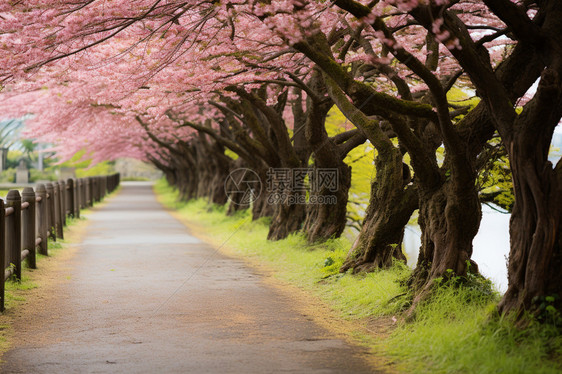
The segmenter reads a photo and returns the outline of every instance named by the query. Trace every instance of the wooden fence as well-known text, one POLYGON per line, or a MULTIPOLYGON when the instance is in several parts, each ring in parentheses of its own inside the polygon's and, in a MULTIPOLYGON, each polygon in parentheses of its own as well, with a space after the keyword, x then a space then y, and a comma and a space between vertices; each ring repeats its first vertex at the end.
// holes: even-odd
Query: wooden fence
POLYGON ((4 264, 4 281, 0 282, 0 311, 4 311, 5 305, 5 281, 13 277, 17 280, 21 280, 22 261, 26 259, 28 267, 36 269, 36 251, 43 255, 48 255, 48 238, 55 240, 64 238, 64 229, 67 217, 80 218, 80 210, 92 206, 103 199, 106 194, 112 192, 118 187, 120 180, 119 173, 114 175, 62 180, 53 183, 37 184, 35 188, 25 187, 20 195, 19 190, 10 190, 4 201, 0 198, 0 264, 4 264))

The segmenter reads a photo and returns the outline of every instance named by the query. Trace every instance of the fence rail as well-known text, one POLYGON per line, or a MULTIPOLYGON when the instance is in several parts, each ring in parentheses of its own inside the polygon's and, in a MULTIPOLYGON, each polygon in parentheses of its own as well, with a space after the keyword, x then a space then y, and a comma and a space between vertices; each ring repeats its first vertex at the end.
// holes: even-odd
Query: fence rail
POLYGON ((82 178, 72 178, 65 181, 61 180, 53 183, 37 184, 35 188, 25 187, 20 195, 19 191, 14 189, 9 191, 4 201, 0 198, 0 262, 4 267, 4 279, 0 283, 0 312, 5 310, 5 281, 13 277, 17 280, 21 280, 22 262, 27 261, 28 268, 36 268, 36 252, 48 256, 48 238, 55 240, 64 238, 64 229, 68 217, 80 218, 80 210, 90 207, 104 198, 106 194, 115 190, 120 182, 120 174, 82 178))

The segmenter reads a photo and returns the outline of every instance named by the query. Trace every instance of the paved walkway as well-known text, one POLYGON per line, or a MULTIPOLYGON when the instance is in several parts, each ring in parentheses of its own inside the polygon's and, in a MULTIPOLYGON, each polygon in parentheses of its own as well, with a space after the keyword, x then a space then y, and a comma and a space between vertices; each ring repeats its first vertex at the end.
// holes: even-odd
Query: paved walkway
POLYGON ((262 277, 242 262, 222 255, 190 234, 185 227, 168 213, 156 202, 149 183, 124 183, 121 192, 102 207, 90 214, 87 234, 75 255, 70 259, 66 272, 68 280, 57 285, 49 302, 34 309, 29 326, 19 329, 15 347, 4 356, 4 363, 0 369, 2 373, 322 373, 367 373, 372 371, 359 356, 365 352, 334 336, 297 311, 289 299, 264 283, 262 277))

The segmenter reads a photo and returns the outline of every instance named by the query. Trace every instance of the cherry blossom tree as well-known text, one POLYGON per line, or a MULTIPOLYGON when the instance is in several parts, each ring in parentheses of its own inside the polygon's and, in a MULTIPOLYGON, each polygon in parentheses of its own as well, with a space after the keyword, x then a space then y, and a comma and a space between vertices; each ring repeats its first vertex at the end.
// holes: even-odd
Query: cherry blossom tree
MULTIPOLYGON (((562 251, 562 160, 555 166, 547 159, 549 148, 555 128, 562 118, 561 43, 559 31, 561 27, 562 4, 556 1, 546 1, 514 3, 509 1, 484 1, 487 7, 504 22, 510 38, 518 43, 512 56, 524 54, 524 62, 517 69, 519 74, 510 81, 504 82, 480 45, 474 42, 463 25, 463 21, 445 5, 418 7, 412 11, 413 16, 428 29, 431 16, 440 15, 442 31, 459 41, 459 48, 453 49, 452 53, 469 76, 483 100, 495 127, 501 136, 508 154, 513 175, 515 202, 510 223, 511 247, 508 270, 509 284, 508 289, 499 307, 501 312, 515 311, 521 315, 524 310, 540 316, 540 306, 546 296, 560 295, 562 284, 559 270, 562 251), (521 114, 517 112, 517 100, 523 95, 513 95, 514 87, 520 84, 521 80, 528 81, 540 78, 536 93, 523 106, 521 114)), ((561 306, 559 297, 554 303, 557 308, 561 306)))
POLYGON ((511 223, 510 286, 499 308, 503 312, 531 310, 539 313, 540 298, 560 293, 561 209, 561 162, 554 167, 546 158, 554 128, 560 120, 560 6, 556 0, 516 2, 510 1, 386 0, 367 3, 352 0, 318 1, 238 1, 210 2, 145 0, 108 2, 91 0, 54 2, 24 0, 0 5, 0 79, 3 85, 1 111, 12 118, 34 112, 29 131, 67 156, 84 147, 98 158, 132 155, 149 160, 164 171, 169 181, 179 186, 186 198, 206 196, 219 204, 226 199, 217 186, 232 167, 253 167, 265 181, 268 168, 305 168, 312 158, 317 168, 336 168, 343 178, 336 206, 303 206, 296 204, 254 204, 254 217, 273 215, 269 239, 280 239, 304 227, 310 242, 342 234, 350 178, 349 168, 342 160, 349 151, 367 139, 377 149, 375 178, 363 228, 341 271, 391 266, 393 259, 405 260, 400 248, 404 226, 417 206, 423 239, 418 263, 410 284, 415 295, 414 305, 429 294, 436 280, 478 271, 471 259, 473 238, 479 227, 481 213, 476 181, 487 143, 497 130, 504 143, 513 172, 516 199, 511 223), (334 103, 358 129, 329 138, 323 122, 334 103), (473 108, 452 103, 447 97, 451 89, 475 88, 481 102, 473 108), (240 156, 236 161, 226 155, 226 148, 240 156), (528 89, 540 77, 536 95, 528 89), (439 160, 439 147, 444 148, 444 161, 439 160))
MULTIPOLYGON (((314 118, 318 126, 323 127, 323 120, 310 110, 301 108, 308 99, 310 109, 317 101, 309 101, 311 91, 305 82, 309 69, 295 51, 287 47, 276 29, 274 33, 260 19, 241 11, 234 13, 227 7, 210 7, 207 12, 185 3, 181 9, 171 4, 164 6, 147 2, 136 11, 120 9, 117 3, 109 17, 91 18, 96 11, 102 11, 95 2, 85 2, 81 8, 69 3, 49 8, 48 3, 29 13, 45 16, 38 23, 35 16, 9 17, 8 27, 13 30, 24 26, 30 28, 28 41, 19 45, 36 45, 24 50, 25 57, 14 60, 3 75, 7 79, 34 72, 36 84, 44 84, 39 77, 55 63, 63 62, 64 82, 71 82, 71 88, 50 87, 50 95, 58 95, 74 108, 73 102, 82 100, 84 109, 93 104, 100 112, 105 109, 123 116, 121 125, 132 131, 139 131, 131 119, 140 116, 152 118, 142 122, 145 130, 152 125, 160 128, 159 133, 195 126, 162 125, 161 112, 172 113, 170 118, 189 117, 189 123, 203 123, 207 120, 193 113, 193 107, 208 114, 217 112, 202 108, 202 104, 214 106, 221 113, 213 119, 219 126, 213 129, 221 132, 221 124, 241 126, 249 131, 250 137, 238 137, 237 143, 253 146, 258 141, 263 148, 253 149, 263 161, 252 165, 266 181, 265 167, 288 168, 306 168, 310 153, 304 129, 308 118, 314 118), (269 97, 263 95, 271 86, 282 87, 269 97), (55 28, 59 28, 48 41, 44 31, 55 28), (96 69, 86 70, 87 65, 104 65, 96 69), (288 100, 289 88, 297 99, 288 100), (37 49, 48 52, 41 57, 37 49), (119 86, 114 83, 124 81, 128 84, 119 86), (295 135, 291 140, 289 135, 291 129, 295 135), (131 66, 138 71, 133 74, 131 66), (77 86, 82 92, 77 95, 77 86), (287 119, 294 125, 286 124, 287 119)), ((318 205, 307 214, 302 204, 276 204, 270 238, 279 239, 301 228, 306 216, 312 217, 305 226, 311 241, 340 235, 345 225, 345 211, 350 174, 342 160, 360 137, 356 137, 338 152, 335 163, 342 171, 343 187, 337 200, 337 214, 327 214, 331 210, 318 205), (325 221, 333 221, 336 215, 338 224, 327 225, 325 221)), ((99 147, 108 141, 88 134, 89 141, 99 147)), ((328 149, 323 146, 324 157, 316 160, 327 168, 328 149)), ((48 119, 41 117, 42 128, 52 130, 48 119)), ((43 75, 47 81, 54 74, 51 70, 43 75)), ((171 145, 156 135, 152 140, 171 145)), ((75 147, 60 144, 70 153, 75 147)), ((8 50, 14 50, 19 41, 15 40, 8 50)), ((57 86, 62 78, 58 75, 58 80, 49 84, 57 86)), ((255 208, 269 208, 264 204, 255 204, 255 208)), ((350 140, 344 136, 335 140, 342 142, 350 140)), ((327 112, 332 104, 328 103, 323 110, 327 112)), ((79 127, 65 124, 65 129, 79 127)), ((277 27, 287 20, 283 16, 277 27)), ((266 210, 253 216, 268 214, 266 210)), ((281 191, 290 195, 296 191, 281 191)), ((108 147, 103 147, 106 158, 108 147)))
MULTIPOLYGON (((441 244, 436 239, 431 247, 424 242, 420 259, 432 262, 430 275, 443 274, 444 269, 451 269, 457 274, 462 273, 466 257, 457 258, 457 264, 449 263, 443 267, 435 265, 459 251, 469 251, 466 246, 473 233, 467 226, 476 211, 469 208, 467 190, 472 183, 471 171, 465 167, 472 163, 471 153, 478 149, 477 144, 464 142, 460 131, 475 118, 480 124, 493 125, 501 135, 509 155, 513 174, 516 200, 511 221, 511 247, 509 273, 509 288, 500 305, 501 312, 517 311, 520 316, 525 309, 540 315, 540 305, 546 295, 559 295, 561 282, 557 271, 560 255, 560 209, 554 208, 560 206, 560 162, 554 167, 547 159, 548 150, 554 129, 561 119, 560 104, 559 56, 556 51, 560 51, 558 33, 560 26, 560 3, 553 1, 517 4, 507 1, 486 1, 482 4, 467 2, 391 2, 414 19, 412 23, 421 25, 441 43, 449 48, 451 53, 476 87, 478 95, 483 99, 481 105, 466 116, 456 128, 449 125, 442 86, 394 42, 376 6, 372 9, 354 1, 340 0, 336 4, 359 18, 364 19, 387 40, 386 45, 394 56, 406 65, 426 83, 435 106, 446 153, 447 178, 451 188, 446 194, 452 197, 440 211, 445 222, 451 220, 444 238, 444 252, 439 253, 441 244), (501 21, 490 34, 470 32, 480 27, 459 8, 465 4, 472 13, 477 8, 496 17, 501 21), (505 35, 515 43, 506 58, 498 65, 485 47, 486 42, 505 35), (536 94, 524 105, 521 115, 516 112, 517 103, 540 75, 540 81, 536 94), (448 230, 455 227, 461 231, 451 237, 448 230)), ((424 199, 427 189, 420 191, 420 216, 424 215, 424 199)), ((469 127, 472 133, 478 132, 478 124, 474 123, 469 127)), ((409 149, 416 170, 413 152, 409 149)), ((425 242, 429 230, 424 230, 425 242)))
MULTIPOLYGON (((455 120, 455 108, 448 103, 446 93, 462 74, 463 70, 448 72, 440 69, 443 61, 452 62, 451 56, 456 57, 460 66, 464 68, 458 56, 466 53, 462 40, 454 37, 451 30, 442 28, 441 12, 450 7, 457 20, 455 26, 465 31, 464 38, 483 51, 485 44, 505 34, 507 29, 497 17, 492 25, 481 26, 463 15, 473 11, 479 4, 468 2, 423 7, 416 2, 374 2, 371 8, 352 1, 336 1, 335 4, 369 25, 372 33, 371 40, 378 40, 382 46, 382 51, 390 54, 410 76, 414 76, 425 88, 424 96, 414 96, 404 80, 400 84, 394 73, 395 92, 399 92, 400 97, 375 91, 373 86, 360 82, 337 60, 326 46, 325 38, 319 33, 293 45, 313 60, 324 72, 331 90, 330 94, 344 113, 365 131, 375 129, 378 134, 379 153, 383 153, 384 134, 379 131, 380 126, 369 117, 376 116, 387 121, 398 137, 401 146, 405 148, 411 160, 419 190, 420 222, 422 229, 422 247, 412 284, 418 295, 414 300, 414 305, 429 292, 433 285, 433 279, 466 274, 471 264, 474 272, 475 264, 470 262, 473 236, 477 233, 480 217, 479 201, 474 187, 476 175, 475 164, 485 142, 492 136, 494 121, 483 114, 485 109, 491 113, 496 109, 490 105, 486 108, 484 103, 459 121, 455 120), (415 40, 400 39, 419 32, 403 30, 419 28, 421 24, 427 30, 425 48, 417 49, 415 40), (445 151, 444 166, 438 166, 434 150, 442 140, 445 151), (435 43, 431 39, 438 41, 445 47, 442 60, 434 60, 435 43), (499 30, 492 34, 483 33, 491 27, 499 30), (426 56, 420 57, 420 52, 425 52, 426 56), (471 34, 468 30, 478 30, 471 34), (345 95, 352 99, 350 103, 345 95)), ((496 61, 488 56, 488 63, 511 101, 521 98, 537 77, 536 73, 539 66, 535 60, 528 61, 523 46, 517 44, 502 64, 495 65, 496 61), (525 72, 519 80, 515 78, 525 72)), ((487 12, 489 18, 495 18, 491 10, 480 4, 479 9, 487 12)), ((380 58, 380 54, 371 53, 373 59, 380 58)), ((374 257, 360 256, 369 261, 374 257)), ((502 41, 496 44, 510 44, 502 41)))

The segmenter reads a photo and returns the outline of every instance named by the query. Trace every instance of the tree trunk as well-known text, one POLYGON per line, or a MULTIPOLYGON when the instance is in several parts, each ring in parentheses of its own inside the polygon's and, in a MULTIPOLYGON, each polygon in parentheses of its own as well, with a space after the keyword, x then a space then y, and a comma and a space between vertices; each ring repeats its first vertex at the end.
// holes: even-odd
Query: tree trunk
POLYGON ((549 306, 556 308, 559 314, 562 308, 562 233, 562 159, 554 167, 548 159, 548 154, 554 130, 560 119, 562 103, 562 89, 560 89, 560 74, 546 68, 541 77, 537 94, 517 118, 513 127, 516 131, 511 138, 507 135, 503 137, 509 157, 513 178, 515 201, 510 222, 511 247, 508 269, 508 289, 499 305, 499 312, 504 313, 514 312, 521 321, 525 311, 530 312, 541 320, 547 320, 552 311, 545 310, 549 306))
POLYGON ((515 311, 520 315, 526 310, 538 316, 544 311, 544 306, 550 304, 561 310, 560 296, 562 296, 562 229, 561 225, 562 187, 562 168, 559 164, 556 170, 549 165, 539 164, 529 155, 525 155, 525 149, 534 150, 533 145, 524 139, 520 139, 521 143, 517 147, 521 152, 514 150, 510 158, 516 198, 510 222, 511 245, 508 270, 509 285, 508 289, 499 305, 500 312, 505 313, 515 311), (547 303, 541 308, 546 296, 557 296, 553 302, 547 303))
POLYGON ((402 251, 402 243, 405 227, 413 212, 417 208, 418 198, 415 185, 409 185, 409 170, 407 166, 402 164, 402 153, 397 148, 387 154, 380 153, 376 160, 376 178, 371 185, 371 197, 362 228, 347 257, 340 271, 344 272, 352 268, 354 272, 361 271, 368 271, 378 268, 387 268, 391 266, 394 259, 405 262, 406 258, 402 251))
POLYGON ((318 95, 317 99, 308 96, 306 100, 307 108, 303 132, 308 148, 314 153, 314 168, 309 178, 311 187, 309 201, 306 208, 306 217, 303 229, 309 243, 319 242, 338 237, 343 233, 347 222, 347 207, 349 190, 351 186, 351 168, 343 160, 352 149, 366 141, 364 136, 357 136, 351 140, 352 136, 346 137, 338 142, 337 137, 330 138, 327 133, 325 124, 327 115, 333 105, 333 101, 325 99, 327 90, 320 70, 315 69, 308 86, 318 95), (320 96, 324 100, 319 100, 320 96))
POLYGON ((225 183, 227 182, 229 173, 233 164, 233 160, 224 154, 224 148, 216 143, 214 143, 208 147, 209 155, 208 160, 212 175, 212 179, 210 182, 210 193, 209 197, 212 204, 223 205, 227 203, 228 199, 225 189, 225 183))
POLYGON ((197 176, 198 180, 196 192, 196 198, 205 198, 210 195, 209 186, 212 179, 212 174, 207 168, 203 166, 199 166, 197 172, 197 176))
POLYGON ((239 158, 232 162, 228 175, 224 183, 223 188, 229 202, 227 211, 226 215, 230 216, 234 214, 238 211, 248 209, 250 205, 241 201, 243 196, 242 194, 230 193, 228 192, 232 191, 236 191, 238 189, 234 184, 234 180, 230 176, 233 171, 243 168, 247 168, 247 164, 243 158, 239 158))
POLYGON ((182 160, 180 161, 176 161, 175 174, 175 186, 179 192, 179 199, 183 201, 187 201, 196 198, 198 181, 198 176, 194 168, 184 161, 186 160, 182 160))
MULTIPOLYGON (((349 151, 343 151, 328 135, 325 128, 325 121, 327 113, 332 106, 331 102, 321 105, 315 103, 308 99, 308 109, 305 134, 308 143, 314 154, 314 167, 309 174, 310 187, 310 194, 309 201, 306 207, 306 217, 303 229, 309 243, 324 241, 331 238, 339 237, 345 228, 347 220, 347 206, 349 190, 351 186, 351 168, 342 161, 349 151)), ((316 85, 320 86, 321 75, 316 75, 316 85)))
MULTIPOLYGON (((554 131, 562 115, 562 59, 558 57, 555 64, 544 69, 534 98, 526 104, 521 114, 515 117, 512 125, 498 127, 508 153, 512 172, 515 201, 510 222, 510 256, 508 268, 508 289, 498 307, 501 313, 515 313, 521 323, 527 323, 523 317, 526 311, 532 314, 542 321, 547 321, 557 313, 560 319, 562 288, 562 181, 562 159, 554 167, 548 159, 548 154, 554 131), (553 306, 558 312, 552 310, 553 306)), ((560 20, 556 18, 558 25, 560 20)))
POLYGON ((280 240, 286 238, 291 234, 300 230, 305 217, 305 206, 304 202, 306 197, 304 192, 300 191, 295 191, 290 188, 289 189, 279 190, 279 193, 270 195, 269 199, 273 206, 274 211, 267 239, 270 240, 280 240))
POLYGON ((442 277, 446 280, 453 276, 465 276, 470 268, 470 272, 478 272, 477 266, 471 259, 473 249, 472 242, 479 228, 481 217, 481 207, 476 190, 473 183, 464 183, 447 180, 431 191, 420 186, 419 201, 419 222, 422 232, 422 243, 416 269, 410 281, 410 286, 415 291, 414 306, 428 294, 431 289, 436 278, 442 277))
POLYGON ((317 167, 312 170, 316 173, 337 173, 336 185, 331 187, 324 185, 322 178, 326 178, 327 175, 311 176, 311 185, 317 187, 311 190, 308 204, 306 206, 306 217, 303 229, 309 243, 320 242, 332 238, 337 238, 343 233, 346 223, 347 206, 349 190, 351 186, 351 168, 340 159, 336 168, 334 167, 327 169, 317 167))
POLYGON ((213 204, 222 205, 226 204, 228 201, 225 190, 225 183, 227 179, 229 171, 229 165, 224 163, 220 163, 216 166, 216 170, 213 179, 211 183, 211 194, 210 199, 213 204))
POLYGON ((252 208, 252 220, 256 220, 263 217, 270 217, 274 215, 274 206, 270 200, 270 191, 266 188, 265 184, 267 180, 267 171, 263 168, 259 168, 261 169, 256 170, 261 182, 261 190, 257 198, 253 203, 252 208))
MULTIPOLYGON (((242 194, 230 194, 226 196, 228 197, 229 203, 228 208, 226 214, 228 216, 233 216, 236 212, 244 210, 249 208, 250 204, 242 202, 243 196, 242 194)), ((234 185, 234 181, 230 178, 228 178, 224 186, 225 191, 235 191, 237 187, 234 185)))

